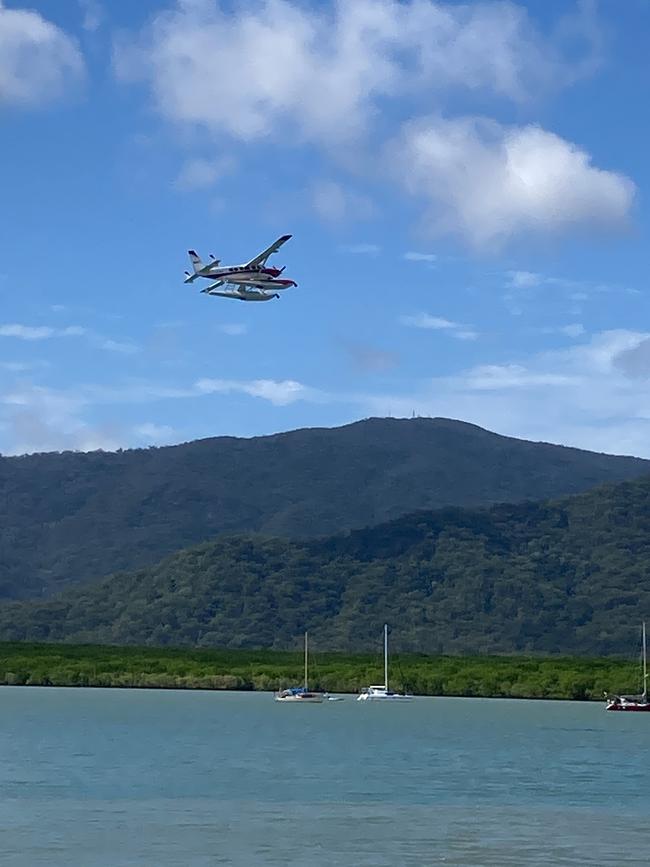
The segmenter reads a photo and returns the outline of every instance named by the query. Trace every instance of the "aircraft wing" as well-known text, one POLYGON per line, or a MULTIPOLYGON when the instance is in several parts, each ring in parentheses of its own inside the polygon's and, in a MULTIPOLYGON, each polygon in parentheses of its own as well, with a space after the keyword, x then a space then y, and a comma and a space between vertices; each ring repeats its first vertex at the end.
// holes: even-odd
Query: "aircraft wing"
POLYGON ((291 235, 284 235, 279 238, 270 246, 265 250, 246 263, 246 267, 250 267, 264 264, 269 256, 273 254, 293 236, 291 235))
POLYGON ((221 286, 225 285, 226 281, 219 280, 210 284, 206 287, 200 290, 202 294, 203 292, 208 294, 213 290, 218 288, 221 286))

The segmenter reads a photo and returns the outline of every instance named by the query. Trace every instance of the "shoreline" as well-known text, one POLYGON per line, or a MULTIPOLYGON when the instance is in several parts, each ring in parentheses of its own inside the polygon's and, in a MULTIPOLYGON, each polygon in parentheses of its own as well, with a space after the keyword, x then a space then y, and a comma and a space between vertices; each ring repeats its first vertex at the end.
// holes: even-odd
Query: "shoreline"
MULTIPOLYGON (((125 685, 71 684, 11 684, 0 681, 0 688, 36 690, 61 689, 86 690, 108 690, 112 689, 124 691, 137 690, 168 692, 191 692, 214 693, 243 694, 262 694, 273 697, 277 690, 270 690, 249 688, 218 688, 202 687, 125 685)), ((432 698, 500 701, 531 701, 548 702, 559 701, 573 703, 596 705, 605 702, 604 696, 599 699, 595 697, 580 699, 552 697, 528 696, 480 695, 450 694, 426 694, 418 693, 412 694, 414 698, 432 698)), ((332 691, 326 694, 340 696, 355 700, 359 693, 353 692, 332 691)))
MULTIPOLYGON (((303 681, 303 661, 301 652, 267 650, 174 648, 10 642, 0 644, 0 685, 89 688, 156 689, 250 692, 273 692, 303 681)), ((597 658, 510 656, 428 656, 420 654, 394 654, 391 660, 391 685, 396 691, 431 697, 505 698, 535 700, 603 701, 605 692, 632 693, 638 689, 638 664, 619 659, 597 658)), ((359 693, 362 687, 383 678, 382 660, 378 654, 314 653, 311 659, 310 687, 317 691, 351 696, 359 693)))

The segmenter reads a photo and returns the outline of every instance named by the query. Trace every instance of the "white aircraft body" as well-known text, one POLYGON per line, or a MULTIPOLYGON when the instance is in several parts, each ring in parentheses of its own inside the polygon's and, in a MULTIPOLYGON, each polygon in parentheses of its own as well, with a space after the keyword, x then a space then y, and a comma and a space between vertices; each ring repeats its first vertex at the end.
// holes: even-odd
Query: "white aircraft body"
MULTIPOLYGON (((224 266, 220 264, 220 260, 214 259, 208 264, 203 263, 197 253, 193 250, 188 251, 193 268, 193 273, 187 272, 185 282, 190 283, 200 277, 215 280, 221 280, 225 283, 248 283, 252 281, 257 284, 264 282, 273 281, 279 277, 284 270, 266 266, 267 259, 293 236, 285 234, 275 241, 272 245, 249 261, 239 265, 224 266)), ((286 285, 296 285, 294 281, 286 280, 286 285)))

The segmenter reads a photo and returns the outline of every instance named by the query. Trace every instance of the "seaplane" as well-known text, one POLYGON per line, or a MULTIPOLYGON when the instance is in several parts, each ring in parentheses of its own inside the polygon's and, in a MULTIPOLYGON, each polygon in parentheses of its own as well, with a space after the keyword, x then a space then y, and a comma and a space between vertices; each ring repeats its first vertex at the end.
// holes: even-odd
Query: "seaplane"
POLYGON ((194 249, 187 252, 194 272, 185 271, 185 283, 193 283, 198 277, 213 281, 200 292, 206 294, 246 301, 265 301, 280 298, 277 291, 297 286, 296 281, 280 277, 286 268, 268 267, 267 262, 268 258, 279 250, 292 236, 283 235, 267 248, 249 261, 238 265, 222 265, 220 260, 211 255, 209 263, 204 263, 194 249))

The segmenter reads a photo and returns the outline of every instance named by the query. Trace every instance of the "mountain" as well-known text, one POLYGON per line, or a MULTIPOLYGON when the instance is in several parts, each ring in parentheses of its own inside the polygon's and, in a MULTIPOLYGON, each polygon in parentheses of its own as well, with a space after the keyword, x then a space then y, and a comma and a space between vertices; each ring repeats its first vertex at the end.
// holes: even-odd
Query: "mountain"
POLYGON ((315 537, 376 524, 418 510, 447 506, 476 506, 554 497, 586 490, 600 483, 650 475, 650 462, 630 457, 618 457, 503 437, 470 424, 444 419, 370 419, 334 429, 308 429, 249 439, 219 437, 170 447, 103 453, 59 453, 0 458, 0 599, 49 596, 68 586, 94 580, 111 573, 151 565, 167 554, 222 533, 258 533, 295 539, 315 537))
POLYGON ((227 536, 177 553, 152 568, 116 575, 86 587, 70 589, 55 600, 12 603, 0 608, 0 640, 65 641, 99 643, 289 648, 297 646, 306 627, 315 647, 343 650, 379 649, 382 623, 393 625, 395 650, 436 653, 552 653, 598 655, 636 652, 639 622, 650 613, 650 478, 606 487, 554 502, 496 506, 485 510, 448 509, 412 514, 378 526, 328 538, 294 542, 248 536, 227 536))

